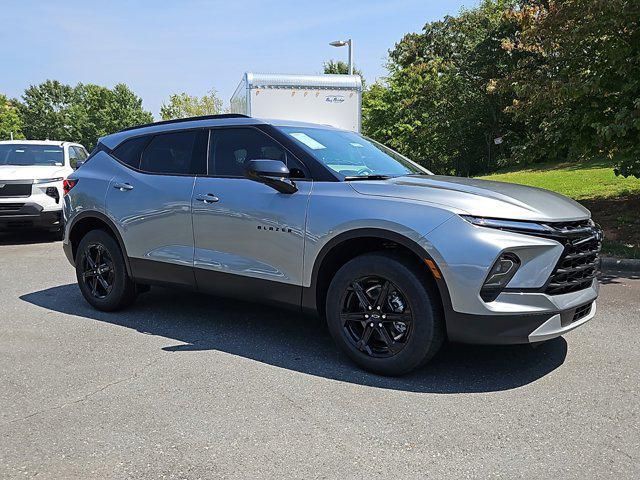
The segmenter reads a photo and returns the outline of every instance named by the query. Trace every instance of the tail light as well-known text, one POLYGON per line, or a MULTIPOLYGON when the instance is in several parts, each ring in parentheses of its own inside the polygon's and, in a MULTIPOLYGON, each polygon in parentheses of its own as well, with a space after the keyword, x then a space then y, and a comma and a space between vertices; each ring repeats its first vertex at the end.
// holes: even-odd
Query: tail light
POLYGON ((63 181, 63 187, 64 195, 68 194, 71 189, 77 184, 78 180, 76 179, 66 179, 64 180, 63 181))

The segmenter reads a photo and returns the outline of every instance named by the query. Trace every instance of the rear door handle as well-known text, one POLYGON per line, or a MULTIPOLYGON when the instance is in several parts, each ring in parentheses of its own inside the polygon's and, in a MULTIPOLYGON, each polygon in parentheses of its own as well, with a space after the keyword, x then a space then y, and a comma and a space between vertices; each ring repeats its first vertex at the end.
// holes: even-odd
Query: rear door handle
POLYGON ((215 195, 211 194, 199 194, 196 196, 196 200, 201 201, 208 204, 213 203, 219 202, 219 198, 215 195))
POLYGON ((133 189, 134 188, 131 184, 127 183, 116 183, 112 186, 115 188, 121 191, 129 191, 133 189))

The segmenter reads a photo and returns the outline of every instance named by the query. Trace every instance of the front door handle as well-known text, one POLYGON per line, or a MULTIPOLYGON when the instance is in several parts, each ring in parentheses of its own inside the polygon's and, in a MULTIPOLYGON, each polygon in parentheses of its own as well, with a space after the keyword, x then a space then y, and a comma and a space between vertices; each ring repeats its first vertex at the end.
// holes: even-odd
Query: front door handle
POLYGON ((219 198, 215 195, 211 194, 199 194, 196 196, 196 200, 201 201, 208 204, 213 203, 219 202, 219 198))
POLYGON ((115 188, 121 191, 128 191, 133 190, 134 186, 128 183, 116 183, 112 186, 115 188))

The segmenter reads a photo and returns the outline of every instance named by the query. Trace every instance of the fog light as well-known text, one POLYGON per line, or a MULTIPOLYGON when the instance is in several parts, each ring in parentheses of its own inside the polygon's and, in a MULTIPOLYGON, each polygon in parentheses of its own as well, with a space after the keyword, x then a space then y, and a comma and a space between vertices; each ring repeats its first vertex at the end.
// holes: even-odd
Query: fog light
POLYGON ((50 197, 55 199, 56 203, 59 203, 60 196, 59 195, 58 189, 55 187, 47 187, 45 192, 47 196, 51 196, 50 197))
POLYGON ((497 297, 504 289, 517 271, 521 264, 520 260, 514 253, 502 253, 492 267, 486 279, 480 292, 481 298, 486 302, 494 301, 497 297))

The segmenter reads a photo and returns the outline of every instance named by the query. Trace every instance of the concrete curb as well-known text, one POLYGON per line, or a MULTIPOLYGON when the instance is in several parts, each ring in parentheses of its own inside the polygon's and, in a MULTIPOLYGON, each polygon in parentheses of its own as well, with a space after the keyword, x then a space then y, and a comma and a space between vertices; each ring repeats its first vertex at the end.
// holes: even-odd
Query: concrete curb
POLYGON ((627 272, 640 273, 640 259, 621 259, 610 257, 601 257, 601 269, 603 272, 610 271, 623 271, 627 272))

